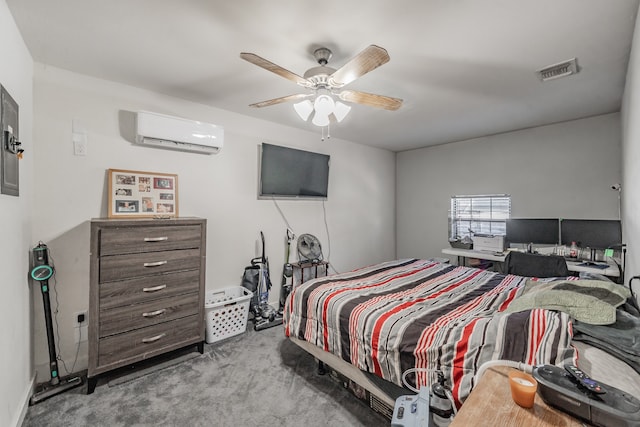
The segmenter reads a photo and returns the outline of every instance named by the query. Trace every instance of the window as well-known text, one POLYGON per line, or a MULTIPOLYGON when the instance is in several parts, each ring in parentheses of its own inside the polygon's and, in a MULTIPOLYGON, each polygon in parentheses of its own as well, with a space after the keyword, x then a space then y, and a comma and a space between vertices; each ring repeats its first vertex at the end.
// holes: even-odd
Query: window
POLYGON ((510 218, 511 208, 511 195, 495 195, 453 196, 451 199, 451 207, 449 223, 449 235, 450 239, 461 239, 466 236, 472 237, 475 234, 502 235, 506 235, 506 220, 510 218))

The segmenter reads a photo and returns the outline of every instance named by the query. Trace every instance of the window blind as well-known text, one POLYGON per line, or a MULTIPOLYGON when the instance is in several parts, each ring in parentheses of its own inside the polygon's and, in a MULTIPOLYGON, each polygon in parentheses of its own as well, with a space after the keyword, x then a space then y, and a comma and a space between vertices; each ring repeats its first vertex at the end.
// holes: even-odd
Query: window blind
POLYGON ((510 218, 511 210, 511 196, 504 194, 497 194, 495 195, 456 195, 451 198, 450 225, 449 235, 450 239, 461 239, 466 236, 472 237, 475 234, 506 235, 506 220, 510 218))

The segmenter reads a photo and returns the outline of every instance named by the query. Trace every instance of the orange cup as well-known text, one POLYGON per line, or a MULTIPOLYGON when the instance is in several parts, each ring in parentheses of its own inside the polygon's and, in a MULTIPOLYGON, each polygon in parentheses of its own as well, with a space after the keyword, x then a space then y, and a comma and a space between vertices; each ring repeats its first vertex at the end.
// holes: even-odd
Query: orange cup
POLYGON ((537 381, 529 374, 514 369, 509 372, 509 380, 512 398, 519 406, 526 408, 533 408, 535 396, 537 389, 537 381))

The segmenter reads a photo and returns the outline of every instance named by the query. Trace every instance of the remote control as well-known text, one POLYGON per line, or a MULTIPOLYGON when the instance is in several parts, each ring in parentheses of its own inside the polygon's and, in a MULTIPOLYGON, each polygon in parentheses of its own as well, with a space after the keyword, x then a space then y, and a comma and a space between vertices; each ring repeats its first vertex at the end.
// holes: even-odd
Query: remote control
POLYGON ((570 365, 565 365, 565 369, 570 375, 574 379, 581 385, 590 391, 597 394, 602 394, 606 393, 599 383, 587 376, 584 372, 579 369, 574 365, 568 364, 570 365))

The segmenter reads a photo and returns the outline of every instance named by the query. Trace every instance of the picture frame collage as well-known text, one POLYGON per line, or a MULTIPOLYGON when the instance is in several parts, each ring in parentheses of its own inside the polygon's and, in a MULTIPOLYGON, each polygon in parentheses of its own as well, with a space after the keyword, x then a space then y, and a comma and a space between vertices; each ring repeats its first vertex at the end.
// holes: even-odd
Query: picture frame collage
POLYGON ((108 175, 109 209, 108 218, 167 218, 178 217, 178 176, 173 174, 116 169, 108 169, 108 175))

